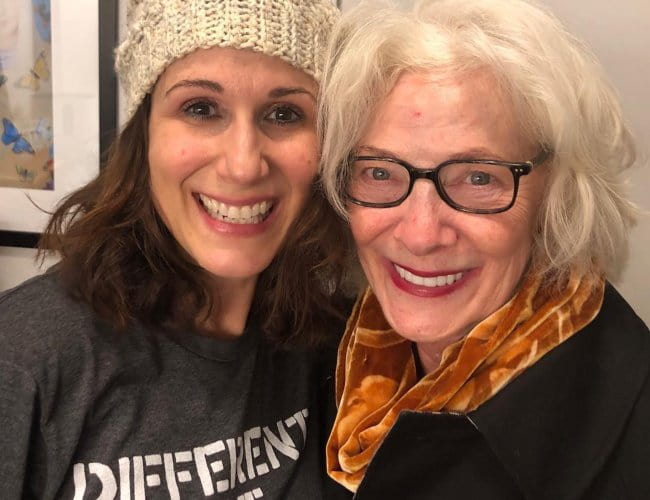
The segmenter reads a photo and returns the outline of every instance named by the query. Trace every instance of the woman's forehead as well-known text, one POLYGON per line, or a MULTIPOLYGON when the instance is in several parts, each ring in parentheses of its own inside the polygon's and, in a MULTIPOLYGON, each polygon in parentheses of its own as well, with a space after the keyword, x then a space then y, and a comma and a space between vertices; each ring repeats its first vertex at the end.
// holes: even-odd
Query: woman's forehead
POLYGON ((228 47, 214 47, 207 49, 199 49, 183 57, 176 60, 165 69, 160 78, 158 83, 164 82, 163 85, 170 86, 181 80, 204 79, 229 82, 240 85, 248 83, 263 87, 265 83, 272 86, 301 86, 316 94, 318 86, 315 80, 304 71, 296 68, 278 57, 246 49, 239 49, 228 47))
POLYGON ((514 109, 510 102, 497 87, 496 79, 488 71, 476 71, 469 73, 440 76, 433 72, 408 72, 401 75, 392 90, 378 106, 358 145, 364 147, 385 148, 401 156, 404 152, 411 156, 456 156, 460 155, 475 156, 475 151, 483 151, 491 157, 512 160, 529 151, 514 109))

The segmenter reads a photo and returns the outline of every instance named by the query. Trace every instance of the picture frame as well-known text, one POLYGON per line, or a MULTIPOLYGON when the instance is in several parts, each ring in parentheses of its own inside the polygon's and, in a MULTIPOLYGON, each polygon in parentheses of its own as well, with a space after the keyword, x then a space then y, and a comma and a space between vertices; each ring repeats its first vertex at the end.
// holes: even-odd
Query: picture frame
POLYGON ((51 9, 51 45, 52 123, 51 130, 53 146, 54 181, 51 189, 27 189, 0 186, 0 246, 35 248, 51 213, 63 198, 96 177, 117 131, 117 81, 113 68, 114 59, 113 52, 118 40, 118 0, 45 0, 51 9))

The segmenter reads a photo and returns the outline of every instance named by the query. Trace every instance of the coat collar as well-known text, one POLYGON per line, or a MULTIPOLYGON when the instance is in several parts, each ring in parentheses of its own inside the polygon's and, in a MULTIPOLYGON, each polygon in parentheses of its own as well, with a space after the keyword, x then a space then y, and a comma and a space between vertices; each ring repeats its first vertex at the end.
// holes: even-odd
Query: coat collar
POLYGON ((494 397, 468 416, 501 462, 519 485, 528 498, 580 498, 616 446, 649 372, 650 340, 647 328, 612 286, 608 284, 601 311, 594 321, 567 341, 553 350, 494 397))

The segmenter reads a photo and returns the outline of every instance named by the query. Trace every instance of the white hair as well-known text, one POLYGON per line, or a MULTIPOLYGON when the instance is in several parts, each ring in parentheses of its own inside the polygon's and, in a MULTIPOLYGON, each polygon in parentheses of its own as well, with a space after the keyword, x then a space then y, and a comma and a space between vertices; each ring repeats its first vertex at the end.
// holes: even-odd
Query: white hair
POLYGON ((440 72, 441 76, 485 68, 493 73, 512 102, 525 135, 552 152, 551 173, 534 237, 533 264, 550 279, 558 279, 573 268, 581 272, 605 273, 610 279, 618 278, 627 256, 629 232, 635 220, 636 208, 624 195, 623 171, 636 161, 635 149, 631 135, 624 122, 618 97, 606 80, 601 67, 591 52, 578 40, 546 9, 523 0, 422 0, 412 10, 406 11, 372 0, 345 14, 334 34, 322 83, 319 129, 323 147, 321 169, 323 184, 333 206, 346 218, 345 185, 348 171, 347 158, 357 145, 378 107, 404 71, 440 72))

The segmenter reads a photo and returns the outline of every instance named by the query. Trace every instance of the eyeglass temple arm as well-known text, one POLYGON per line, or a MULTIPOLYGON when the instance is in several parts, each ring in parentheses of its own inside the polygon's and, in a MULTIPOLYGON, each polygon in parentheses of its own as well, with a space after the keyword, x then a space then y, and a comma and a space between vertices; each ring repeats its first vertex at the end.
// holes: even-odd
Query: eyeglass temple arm
POLYGON ((530 165, 531 169, 532 168, 539 166, 549 159, 552 154, 551 150, 547 147, 543 147, 539 154, 531 160, 526 163, 530 165))

